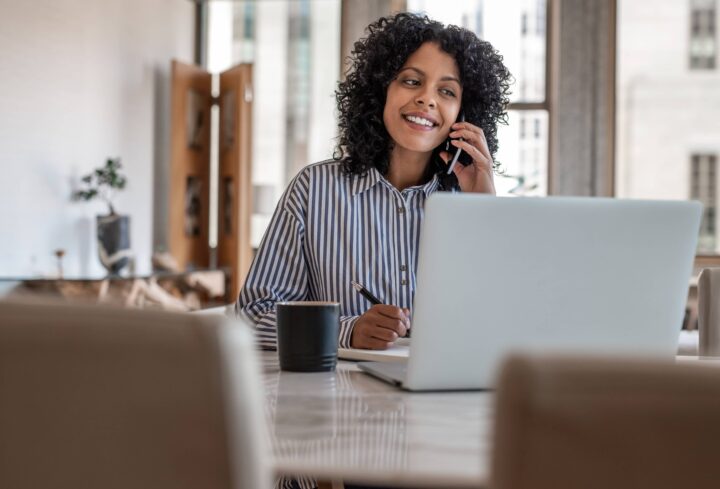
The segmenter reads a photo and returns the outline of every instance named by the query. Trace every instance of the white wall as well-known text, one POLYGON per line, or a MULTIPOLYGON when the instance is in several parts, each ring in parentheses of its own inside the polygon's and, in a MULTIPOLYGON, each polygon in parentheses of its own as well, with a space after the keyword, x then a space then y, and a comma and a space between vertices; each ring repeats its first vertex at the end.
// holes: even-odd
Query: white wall
POLYGON ((169 65, 172 58, 192 62, 193 34, 193 3, 187 0, 35 0, 27 2, 0 0, 0 277, 54 274, 56 270, 53 251, 58 248, 66 249, 65 270, 66 275, 102 274, 94 239, 94 215, 107 213, 103 203, 70 202, 70 195, 80 176, 103 164, 108 156, 121 156, 129 185, 116 199, 116 209, 132 218, 131 245, 137 259, 137 272, 149 272, 153 241, 161 243, 164 238, 167 186, 169 115, 169 65))

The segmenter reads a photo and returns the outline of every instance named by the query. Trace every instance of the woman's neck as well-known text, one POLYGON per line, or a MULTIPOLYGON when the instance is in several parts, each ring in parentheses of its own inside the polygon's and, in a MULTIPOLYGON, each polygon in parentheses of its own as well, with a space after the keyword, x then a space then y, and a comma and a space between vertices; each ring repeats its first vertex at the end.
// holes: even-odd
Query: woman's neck
POLYGON ((386 178, 391 184, 401 191, 406 188, 422 184, 428 178, 427 171, 428 165, 430 161, 431 153, 423 153, 411 152, 395 147, 391 152, 388 172, 386 178))

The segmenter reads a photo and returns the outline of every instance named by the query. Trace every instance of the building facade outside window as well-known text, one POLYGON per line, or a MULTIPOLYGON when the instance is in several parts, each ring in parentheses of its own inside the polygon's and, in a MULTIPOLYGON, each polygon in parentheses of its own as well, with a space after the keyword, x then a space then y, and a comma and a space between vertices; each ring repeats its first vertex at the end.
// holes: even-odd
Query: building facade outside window
MULTIPOLYGON (((714 32, 719 18, 715 0, 665 0, 661 3, 651 0, 617 0, 617 83, 615 196, 627 198, 673 199, 698 199, 704 204, 705 210, 697 252, 701 255, 719 255, 720 243, 717 238, 717 156, 720 152, 720 77, 717 69, 706 69, 711 65, 707 57, 700 59, 711 51, 706 48, 698 49, 692 44, 699 39, 708 39, 707 32, 714 32), (698 54, 697 66, 688 61, 688 52, 698 54)), ((713 53, 714 67, 718 53, 713 53)))
POLYGON ((689 58, 690 68, 696 70, 711 69, 715 69, 717 65, 717 9, 716 0, 691 0, 689 58))
POLYGON ((699 201, 703 204, 703 215, 700 228, 699 242, 698 249, 713 251, 717 247, 716 218, 717 194, 717 155, 713 154, 693 154, 691 157, 690 198, 699 201))

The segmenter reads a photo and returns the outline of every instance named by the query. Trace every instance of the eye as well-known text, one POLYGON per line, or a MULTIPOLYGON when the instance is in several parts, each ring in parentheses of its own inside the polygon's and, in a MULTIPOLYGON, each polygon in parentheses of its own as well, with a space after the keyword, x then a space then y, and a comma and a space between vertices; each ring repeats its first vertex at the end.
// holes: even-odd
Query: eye
POLYGON ((456 96, 455 92, 451 89, 444 88, 439 91, 444 95, 451 97, 456 97, 456 96))
POLYGON ((403 85, 414 86, 419 86, 420 84, 419 80, 410 78, 405 78, 407 79, 403 79, 401 83, 405 84, 403 85))

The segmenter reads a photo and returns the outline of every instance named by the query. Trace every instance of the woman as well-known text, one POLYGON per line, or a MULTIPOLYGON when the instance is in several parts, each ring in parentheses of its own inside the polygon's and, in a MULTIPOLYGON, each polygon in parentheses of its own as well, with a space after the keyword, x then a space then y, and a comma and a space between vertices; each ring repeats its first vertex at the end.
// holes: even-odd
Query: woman
POLYGON ((511 77, 500 56, 489 43, 479 40, 472 32, 412 14, 402 13, 380 19, 368 27, 368 36, 355 44, 346 80, 340 83, 336 95, 340 118, 340 138, 333 159, 305 167, 292 181, 279 202, 235 307, 254 322, 261 346, 272 349, 276 348, 275 303, 279 301, 317 300, 341 303, 340 347, 385 349, 410 329, 410 311, 415 288, 419 237, 425 199, 436 190, 494 193, 493 173, 496 167, 493 157, 497 149, 497 123, 506 121, 507 94, 511 77), (358 281, 383 300, 384 304, 372 306, 352 288, 351 281, 358 281), (468 165, 456 164, 451 175, 446 176, 449 159, 459 148, 473 160, 468 165))

